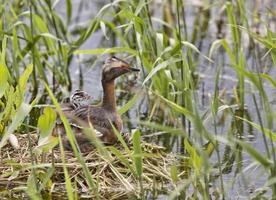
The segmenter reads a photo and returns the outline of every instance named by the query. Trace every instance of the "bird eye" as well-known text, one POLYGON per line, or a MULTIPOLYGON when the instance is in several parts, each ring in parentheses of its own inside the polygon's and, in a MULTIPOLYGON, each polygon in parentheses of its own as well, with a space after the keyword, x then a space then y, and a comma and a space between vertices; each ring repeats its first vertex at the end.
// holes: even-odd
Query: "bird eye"
POLYGON ((114 56, 112 56, 111 59, 113 61, 118 61, 118 58, 114 56))

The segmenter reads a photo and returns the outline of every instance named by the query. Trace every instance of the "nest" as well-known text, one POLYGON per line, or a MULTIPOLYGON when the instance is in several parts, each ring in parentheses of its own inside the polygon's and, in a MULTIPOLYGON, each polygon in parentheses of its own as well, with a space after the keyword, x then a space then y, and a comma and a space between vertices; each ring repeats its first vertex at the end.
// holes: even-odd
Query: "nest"
MULTIPOLYGON (((35 176, 39 186, 43 184, 42 196, 44 192, 47 196, 50 195, 60 199, 67 199, 64 174, 64 165, 67 168, 75 194, 82 198, 94 198, 96 194, 98 197, 107 199, 128 199, 132 196, 139 196, 141 190, 150 192, 157 191, 164 191, 172 182, 170 174, 170 166, 176 163, 176 157, 172 154, 167 154, 162 147, 142 142, 142 150, 147 156, 143 156, 143 176, 140 180, 125 162, 134 167, 130 152, 125 152, 121 146, 114 146, 123 155, 123 159, 119 158, 110 151, 108 160, 96 150, 94 150, 83 156, 86 164, 93 178, 95 189, 89 190, 82 166, 72 152, 65 150, 65 156, 66 164, 61 161, 61 152, 56 147, 52 152, 40 155, 35 155, 31 150, 37 145, 37 134, 26 135, 19 135, 18 138, 21 148, 14 150, 11 146, 7 145, 3 147, 0 153, 0 168, 1 172, 0 179, 0 195, 1 199, 10 197, 15 198, 27 198, 28 188, 31 176, 35 176), (44 181, 47 174, 51 174, 46 184, 44 181), (48 172, 52 169, 52 173, 48 172)), ((105 147, 108 149, 113 147, 105 147)))

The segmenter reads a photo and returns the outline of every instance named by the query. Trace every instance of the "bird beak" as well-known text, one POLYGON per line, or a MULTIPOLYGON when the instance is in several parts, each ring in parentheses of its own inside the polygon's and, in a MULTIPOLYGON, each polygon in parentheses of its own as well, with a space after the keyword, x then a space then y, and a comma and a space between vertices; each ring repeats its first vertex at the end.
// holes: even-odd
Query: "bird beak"
POLYGON ((130 66, 129 70, 135 72, 139 72, 140 70, 141 69, 135 68, 131 68, 130 66))

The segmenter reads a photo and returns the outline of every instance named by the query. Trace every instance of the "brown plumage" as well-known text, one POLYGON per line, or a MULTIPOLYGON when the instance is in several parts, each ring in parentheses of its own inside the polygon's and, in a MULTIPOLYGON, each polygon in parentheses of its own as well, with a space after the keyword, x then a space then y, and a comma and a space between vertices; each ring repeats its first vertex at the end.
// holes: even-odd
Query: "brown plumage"
MULTIPOLYGON (((115 91, 115 79, 120 76, 126 73, 134 71, 139 71, 139 69, 131 68, 129 64, 122 60, 115 57, 109 57, 106 61, 103 67, 102 74, 103 100, 99 105, 91 105, 88 100, 92 99, 84 92, 79 90, 74 93, 70 98, 70 102, 62 105, 62 109, 65 115, 68 119, 71 124, 80 147, 83 152, 91 149, 90 141, 86 137, 82 130, 83 125, 89 127, 89 122, 91 122, 93 126, 96 131, 97 135, 104 143, 109 144, 114 144, 117 140, 117 138, 110 123, 110 121, 119 132, 122 130, 122 121, 120 116, 117 111, 115 91), (83 97, 86 101, 82 101, 83 97)), ((68 140, 66 138, 64 129, 62 125, 58 125, 57 127, 61 134, 64 135, 63 140, 66 148, 70 147, 68 140)))

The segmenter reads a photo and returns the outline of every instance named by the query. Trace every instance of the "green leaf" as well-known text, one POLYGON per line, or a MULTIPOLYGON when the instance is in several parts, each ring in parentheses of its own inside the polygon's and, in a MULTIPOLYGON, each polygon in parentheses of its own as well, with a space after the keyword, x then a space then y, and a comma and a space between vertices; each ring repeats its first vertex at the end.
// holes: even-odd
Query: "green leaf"
POLYGON ((141 132, 137 129, 134 133, 132 138, 133 142, 133 147, 134 151, 133 158, 134 163, 137 175, 141 178, 142 176, 143 166, 142 159, 143 161, 142 157, 141 140, 141 132))
POLYGON ((261 73, 263 74, 260 74, 261 77, 268 80, 275 89, 276 87, 276 80, 267 74, 261 73))
POLYGON ((31 111, 32 105, 26 104, 27 103, 22 103, 21 105, 15 114, 15 115, 12 119, 12 123, 9 125, 6 132, 2 138, 0 142, 0 151, 9 137, 10 134, 14 132, 17 128, 19 126, 20 126, 25 118, 29 113, 31 111))
POLYGON ((15 102, 14 93, 14 87, 10 85, 9 85, 5 95, 5 98, 7 101, 5 105, 5 107, 4 111, 0 113, 0 118, 3 118, 3 121, 9 121, 14 110, 14 100, 15 102))
POLYGON ((71 0, 66 0, 66 7, 67 19, 67 23, 68 25, 71 20, 72 12, 72 4, 71 0))
POLYGON ((214 43, 213 41, 209 50, 209 56, 208 54, 209 58, 212 58, 214 52, 221 44, 222 40, 221 39, 217 39, 219 40, 215 40, 214 43))
POLYGON ((9 74, 7 69, 4 65, 0 64, 0 98, 2 97, 9 85, 8 80, 9 74))
POLYGON ((190 120, 193 120, 194 116, 190 111, 183 107, 179 105, 172 101, 171 101, 156 93, 154 94, 156 95, 164 102, 169 106, 175 111, 183 114, 190 120))
POLYGON ((225 39, 221 40, 220 41, 222 46, 223 46, 227 53, 230 59, 233 66, 236 67, 237 65, 236 61, 235 56, 228 43, 225 39))
POLYGON ((132 55, 136 55, 138 54, 136 50, 126 47, 115 47, 111 48, 102 48, 87 50, 77 50, 73 53, 76 54, 90 54, 94 55, 101 54, 118 53, 128 53, 132 55))
POLYGON ((62 162, 63 166, 63 170, 65 179, 65 185, 68 199, 70 200, 74 200, 73 189, 71 180, 68 170, 66 166, 66 164, 65 160, 66 160, 65 156, 64 149, 61 137, 59 134, 59 142, 61 157, 62 162))
POLYGON ((196 46, 191 43, 186 41, 182 41, 181 43, 186 46, 190 48, 200 55, 202 56, 207 60, 212 63, 215 62, 213 60, 201 53, 201 52, 196 46))
POLYGON ((33 70, 33 65, 31 64, 29 64, 26 68, 24 72, 20 77, 19 80, 19 84, 17 88, 18 88, 22 95, 24 95, 26 90, 27 80, 28 82, 29 77, 31 74, 33 70))
POLYGON ((173 183, 175 183, 176 184, 178 180, 178 173, 177 166, 176 165, 172 165, 170 168, 170 173, 173 183))
POLYGON ((177 128, 169 126, 166 126, 162 124, 158 124, 154 122, 144 121, 138 121, 138 123, 144 126, 148 127, 152 129, 161 130, 162 132, 169 133, 172 135, 180 135, 184 137, 187 137, 188 135, 188 133, 184 130, 181 128, 177 128))
MULTIPOLYGON (((87 28, 85 32, 82 32, 80 38, 76 41, 75 41, 73 46, 75 47, 71 50, 74 50, 83 44, 91 34, 95 32, 98 28, 99 24, 99 20, 96 18, 97 19, 93 19, 90 23, 89 27, 87 28)), ((70 54, 72 53, 71 51, 70 54)))
POLYGON ((41 194, 38 191, 37 184, 38 186, 38 181, 35 176, 32 172, 28 178, 27 183, 27 188, 26 193, 27 191, 28 197, 32 200, 40 200, 40 199, 42 200, 41 194))
POLYGON ((120 142, 124 148, 124 149, 126 152, 130 152, 130 151, 127 144, 126 143, 121 134, 120 132, 119 134, 119 132, 114 126, 111 121, 109 121, 115 134, 120 142))
POLYGON ((170 58, 172 59, 167 60, 163 62, 162 62, 153 68, 145 79, 143 83, 144 86, 145 84, 148 80, 149 80, 159 71, 166 68, 166 67, 181 61, 183 59, 176 59, 170 58))
MULTIPOLYGON (((56 40, 56 41, 60 41, 62 40, 58 38, 50 33, 42 33, 37 36, 39 36, 44 37, 48 39, 56 40)), ((48 45, 49 46, 53 46, 52 42, 49 42, 52 44, 48 45)), ((51 40, 47 40, 49 41, 51 40)))
POLYGON ((184 140, 184 142, 185 148, 189 154, 190 156, 189 163, 190 161, 191 166, 193 166, 193 169, 194 167, 196 173, 199 174, 201 170, 202 166, 202 160, 200 156, 198 154, 196 150, 190 143, 186 137, 184 140))
POLYGON ((246 122, 254 127, 261 132, 263 132, 266 137, 271 140, 275 142, 276 140, 276 133, 269 129, 263 127, 263 128, 259 125, 248 120, 247 119, 236 116, 236 118, 238 118, 246 122))
POLYGON ((6 63, 5 58, 6 60, 6 56, 7 42, 7 36, 4 36, 3 40, 2 41, 2 47, 1 52, 0 56, 1 54, 0 63, 3 65, 7 64, 6 63))
POLYGON ((252 146, 245 142, 238 140, 234 140, 241 145, 244 150, 258 162, 262 165, 267 168, 272 166, 273 163, 262 153, 259 153, 256 149, 256 148, 252 146))
POLYGON ((38 122, 37 128, 38 127, 40 131, 40 136, 43 138, 47 137, 52 131, 55 125, 55 123, 57 115, 55 111, 50 107, 46 107, 44 110, 43 114, 39 117, 38 122))
POLYGON ((49 31, 47 25, 43 19, 38 15, 34 14, 33 16, 34 22, 35 25, 38 30, 42 33, 48 33, 49 31))
POLYGON ((33 65, 31 64, 29 65, 28 65, 22 75, 20 76, 18 85, 16 86, 16 90, 14 94, 14 98, 16 98, 13 100, 15 105, 16 105, 16 109, 19 105, 20 106, 24 99, 27 87, 27 82, 33 70, 33 65))
POLYGON ((208 156, 211 157, 213 152, 215 148, 215 146, 212 142, 208 141, 210 142, 207 142, 204 146, 205 151, 208 156))
POLYGON ((107 35, 106 28, 106 26, 104 22, 102 21, 100 21, 100 26, 103 33, 103 34, 107 40, 109 39, 107 35))
POLYGON ((42 175, 44 175, 41 178, 41 182, 42 182, 39 188, 40 193, 43 190, 51 189, 53 185, 51 178, 54 175, 55 171, 55 166, 52 165, 45 173, 44 170, 42 175))
POLYGON ((57 137, 55 137, 51 135, 50 135, 46 137, 40 137, 38 142, 38 146, 35 147, 34 150, 35 153, 39 154, 42 152, 40 151, 45 152, 46 152, 46 153, 53 149, 58 143, 59 142, 57 137))
POLYGON ((124 106, 119 109, 119 111, 118 111, 120 115, 124 114, 125 113, 131 108, 132 108, 134 104, 135 104, 137 100, 140 95, 141 94, 135 94, 124 106))
POLYGON ((231 25, 231 29, 232 37, 233 41, 238 44, 240 43, 239 34, 237 27, 236 19, 235 16, 233 8, 233 4, 229 2, 226 3, 226 8, 229 24, 231 25))

